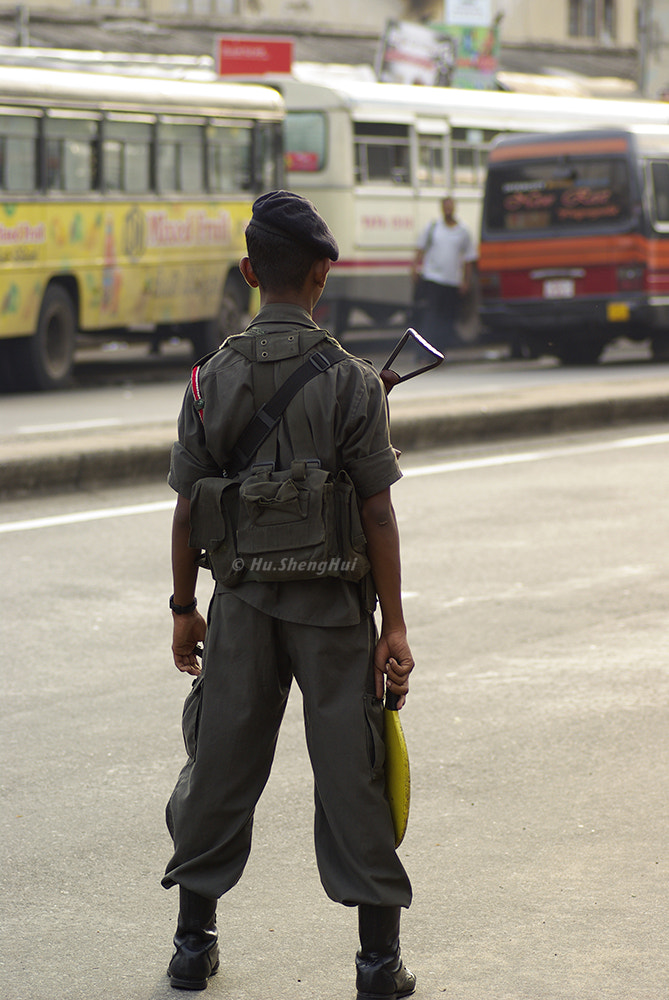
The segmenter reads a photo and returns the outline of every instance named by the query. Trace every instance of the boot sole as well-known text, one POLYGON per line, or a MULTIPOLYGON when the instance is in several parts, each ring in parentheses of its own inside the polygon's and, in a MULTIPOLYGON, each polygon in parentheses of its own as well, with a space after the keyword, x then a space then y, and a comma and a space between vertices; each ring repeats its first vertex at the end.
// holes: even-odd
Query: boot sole
POLYGON ((211 971, 210 976, 200 980, 187 980, 174 977, 168 972, 171 987, 177 989, 196 991, 206 990, 208 979, 214 976, 219 971, 220 962, 217 962, 215 967, 211 971))
POLYGON ((416 989, 416 984, 410 990, 403 992, 397 992, 390 994, 384 994, 364 992, 357 992, 357 1000, 402 1000, 402 998, 410 996, 414 994, 416 989))

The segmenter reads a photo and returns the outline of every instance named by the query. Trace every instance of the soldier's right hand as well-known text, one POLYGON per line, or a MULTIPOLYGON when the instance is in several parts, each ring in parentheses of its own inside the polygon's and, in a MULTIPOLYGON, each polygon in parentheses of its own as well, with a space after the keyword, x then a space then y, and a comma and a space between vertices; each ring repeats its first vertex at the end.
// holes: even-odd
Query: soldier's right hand
POLYGON ((175 666, 181 671, 198 677, 202 671, 197 659, 196 647, 198 643, 204 640, 207 628, 206 621, 196 608, 190 615, 173 615, 173 636, 172 649, 175 666))

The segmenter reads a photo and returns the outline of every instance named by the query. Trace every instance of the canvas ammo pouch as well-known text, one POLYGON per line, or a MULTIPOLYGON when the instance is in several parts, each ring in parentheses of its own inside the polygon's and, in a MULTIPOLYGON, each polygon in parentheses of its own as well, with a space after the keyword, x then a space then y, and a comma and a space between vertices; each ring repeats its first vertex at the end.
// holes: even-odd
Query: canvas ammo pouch
POLYGON ((344 471, 334 474, 321 469, 316 462, 293 461, 289 470, 274 472, 272 465, 256 465, 242 482, 208 478, 196 482, 191 500, 191 546, 206 549, 206 564, 216 580, 227 586, 235 586, 242 580, 263 582, 305 580, 330 577, 359 582, 371 568, 365 554, 366 544, 353 483, 344 471))
POLYGON ((210 570, 215 580, 229 587, 237 586, 244 577, 244 569, 237 559, 236 538, 240 480, 220 477, 207 477, 196 481, 191 496, 190 519, 191 526, 189 544, 193 548, 204 550, 198 564, 210 570))

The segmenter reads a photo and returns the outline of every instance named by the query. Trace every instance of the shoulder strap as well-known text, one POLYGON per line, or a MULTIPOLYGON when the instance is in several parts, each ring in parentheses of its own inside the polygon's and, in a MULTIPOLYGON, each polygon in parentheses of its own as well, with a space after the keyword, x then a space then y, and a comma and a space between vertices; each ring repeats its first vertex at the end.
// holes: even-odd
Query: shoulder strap
POLYGON ((298 391, 312 379, 343 359, 348 354, 339 347, 332 345, 315 352, 287 378, 268 402, 259 408, 240 436, 232 452, 231 459, 224 471, 225 477, 232 478, 248 466, 256 452, 279 422, 287 406, 298 391))

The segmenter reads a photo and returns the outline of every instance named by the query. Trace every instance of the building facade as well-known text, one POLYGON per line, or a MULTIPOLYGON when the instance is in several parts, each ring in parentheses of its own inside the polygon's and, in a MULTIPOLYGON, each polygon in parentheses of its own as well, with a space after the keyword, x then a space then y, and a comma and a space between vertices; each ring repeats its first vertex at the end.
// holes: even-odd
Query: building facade
POLYGON ((550 4, 539 4, 532 0, 493 0, 497 14, 501 14, 501 38, 506 43, 532 43, 577 46, 600 46, 629 48, 637 45, 638 0, 555 0, 550 4))

